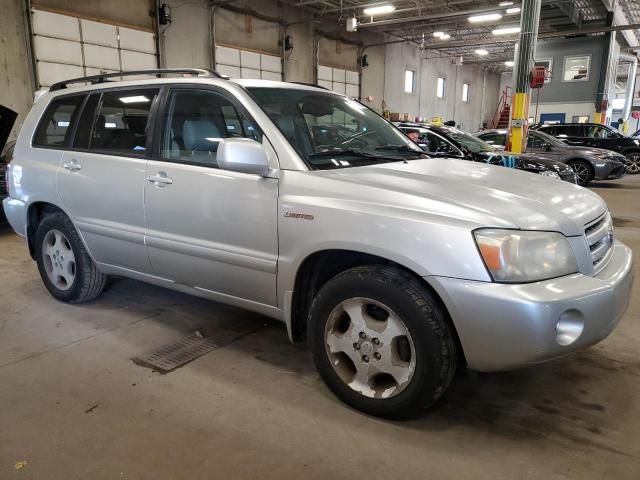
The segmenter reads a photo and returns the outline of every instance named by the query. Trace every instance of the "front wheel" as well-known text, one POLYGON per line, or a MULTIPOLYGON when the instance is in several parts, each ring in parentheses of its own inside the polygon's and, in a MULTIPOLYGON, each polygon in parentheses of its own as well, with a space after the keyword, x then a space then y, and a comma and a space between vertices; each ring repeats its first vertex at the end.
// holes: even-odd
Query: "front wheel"
POLYGON ((582 160, 575 160, 567 162, 567 163, 572 169, 576 175, 577 184, 584 187, 588 185, 594 177, 594 173, 591 164, 582 160))
POLYGON ((38 227, 35 235, 36 260, 41 277, 50 294, 63 302, 76 303, 86 302, 95 298, 103 291, 107 277, 99 271, 87 251, 74 226, 67 216, 62 213, 55 213, 46 215, 38 227))
POLYGON ((308 332, 310 346, 317 369, 328 386, 341 400, 355 408, 370 414, 387 418, 396 418, 412 416, 436 402, 448 387, 455 371, 456 361, 455 344, 444 313, 430 292, 412 275, 393 267, 375 265, 354 268, 340 274, 325 284, 313 301, 308 332))
POLYGON ((625 155, 626 159, 626 174, 636 174, 640 173, 640 151, 633 151, 635 152, 630 152, 625 155))

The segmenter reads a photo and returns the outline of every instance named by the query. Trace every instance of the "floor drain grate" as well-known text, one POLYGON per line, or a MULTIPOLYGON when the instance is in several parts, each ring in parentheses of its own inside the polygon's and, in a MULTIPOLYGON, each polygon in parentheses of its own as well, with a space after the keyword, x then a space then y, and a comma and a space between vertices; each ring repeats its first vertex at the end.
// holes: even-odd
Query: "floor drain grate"
POLYGON ((198 334, 192 334, 173 343, 166 345, 145 353, 132 359, 136 364, 151 368, 162 373, 167 373, 211 351, 224 346, 241 337, 252 332, 246 332, 242 334, 232 336, 224 335, 221 336, 225 338, 203 337, 198 334))

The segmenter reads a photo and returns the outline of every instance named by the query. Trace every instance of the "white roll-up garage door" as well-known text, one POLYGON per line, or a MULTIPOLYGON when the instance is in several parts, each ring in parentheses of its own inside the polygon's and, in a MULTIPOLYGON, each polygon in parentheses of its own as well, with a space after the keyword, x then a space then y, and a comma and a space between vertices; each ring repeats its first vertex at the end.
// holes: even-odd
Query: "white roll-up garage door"
POLYGON ((36 9, 32 9, 32 24, 34 53, 36 61, 36 70, 39 87, 45 87, 62 80, 108 72, 153 69, 158 68, 155 37, 152 32, 116 25, 98 22, 74 16, 36 9))
POLYGON ((216 71, 234 78, 250 78, 282 81, 282 68, 281 57, 270 54, 227 46, 218 44, 216 47, 216 71))
POLYGON ((357 99, 359 96, 359 76, 357 71, 347 69, 337 68, 325 65, 318 65, 318 85, 348 96, 357 99))

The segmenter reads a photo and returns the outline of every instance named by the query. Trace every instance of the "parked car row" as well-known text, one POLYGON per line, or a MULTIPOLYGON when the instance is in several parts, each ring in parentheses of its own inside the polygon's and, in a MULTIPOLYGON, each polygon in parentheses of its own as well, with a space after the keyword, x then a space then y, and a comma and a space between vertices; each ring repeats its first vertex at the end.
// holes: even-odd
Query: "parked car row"
POLYGON ((486 142, 468 133, 454 127, 409 123, 399 123, 395 124, 407 135, 415 135, 416 142, 424 150, 431 155, 449 158, 457 158, 523 170, 567 181, 573 183, 577 182, 576 176, 572 168, 562 163, 534 155, 517 155, 503 152, 486 142))
POLYGON ((108 275, 127 277, 252 310, 284 322, 291 341, 307 341, 322 380, 345 403, 370 414, 394 418, 414 414, 438 401, 450 385, 458 365, 477 371, 495 371, 534 365, 591 346, 610 334, 628 307, 633 277, 632 250, 614 238, 612 218, 604 201, 592 191, 557 179, 574 172, 562 162, 499 153, 484 141, 454 128, 401 125, 402 130, 416 129, 423 135, 421 148, 379 115, 355 100, 321 88, 262 80, 231 80, 205 69, 150 71, 183 77, 108 82, 123 72, 56 83, 35 102, 20 131, 8 171, 8 196, 2 203, 12 228, 24 238, 49 293, 61 302, 76 303, 91 301, 102 293, 108 275))
MULTIPOLYGON (((533 154, 538 158, 546 158, 564 163, 573 169, 577 177, 577 183, 582 186, 586 186, 593 180, 607 180, 621 178, 625 173, 625 157, 621 154, 608 150, 577 146, 571 146, 540 130, 529 130, 528 135, 526 152, 533 154)), ((503 149, 507 143, 508 131, 504 129, 479 131, 474 135, 495 147, 503 149)))

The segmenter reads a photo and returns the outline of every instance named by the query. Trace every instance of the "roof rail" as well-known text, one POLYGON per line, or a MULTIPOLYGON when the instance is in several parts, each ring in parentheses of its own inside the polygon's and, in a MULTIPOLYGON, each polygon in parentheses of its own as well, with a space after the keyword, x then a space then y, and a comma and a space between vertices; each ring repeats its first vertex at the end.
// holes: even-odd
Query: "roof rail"
POLYGON ((54 83, 49 89, 49 91, 55 91, 65 89, 69 84, 78 83, 87 83, 96 84, 103 83, 110 78, 139 75, 152 75, 173 74, 184 74, 193 75, 198 77, 227 79, 230 77, 208 69, 198 68, 165 68, 163 69, 156 69, 142 70, 107 73, 97 75, 75 78, 54 83))
POLYGON ((307 82, 296 81, 288 83, 292 83, 305 86, 306 86, 318 88, 326 90, 330 90, 327 88, 313 83, 307 82))

